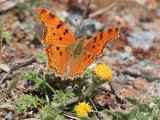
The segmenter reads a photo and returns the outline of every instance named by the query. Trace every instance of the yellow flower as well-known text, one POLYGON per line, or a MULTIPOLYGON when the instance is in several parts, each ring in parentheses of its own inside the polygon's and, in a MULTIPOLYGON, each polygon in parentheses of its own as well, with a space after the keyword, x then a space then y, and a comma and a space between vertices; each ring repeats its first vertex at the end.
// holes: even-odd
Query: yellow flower
POLYGON ((75 106, 75 111, 77 112, 77 116, 86 117, 88 116, 88 113, 92 112, 90 104, 89 106, 88 103, 84 102, 79 102, 78 105, 75 106))
POLYGON ((105 65, 107 64, 100 63, 98 64, 95 66, 94 66, 92 70, 94 74, 98 77, 103 80, 108 80, 108 81, 112 79, 112 72, 110 68, 108 68, 110 67, 105 65))

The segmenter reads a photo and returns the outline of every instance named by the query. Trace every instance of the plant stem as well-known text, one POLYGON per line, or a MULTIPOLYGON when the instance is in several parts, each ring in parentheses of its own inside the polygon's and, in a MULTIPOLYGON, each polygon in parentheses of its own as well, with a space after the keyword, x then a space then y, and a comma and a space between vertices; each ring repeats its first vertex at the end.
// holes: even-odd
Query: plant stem
POLYGON ((54 94, 56 94, 56 91, 46 82, 44 82, 47 87, 51 89, 54 94))

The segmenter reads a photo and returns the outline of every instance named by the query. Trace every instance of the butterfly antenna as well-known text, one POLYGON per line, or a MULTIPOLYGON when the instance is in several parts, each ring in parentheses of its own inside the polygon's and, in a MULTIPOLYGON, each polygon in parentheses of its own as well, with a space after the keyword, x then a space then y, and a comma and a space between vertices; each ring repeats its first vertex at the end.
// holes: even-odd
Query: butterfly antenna
POLYGON ((80 25, 79 26, 78 21, 79 20, 75 19, 76 25, 77 23, 77 28, 75 34, 79 31, 80 25))

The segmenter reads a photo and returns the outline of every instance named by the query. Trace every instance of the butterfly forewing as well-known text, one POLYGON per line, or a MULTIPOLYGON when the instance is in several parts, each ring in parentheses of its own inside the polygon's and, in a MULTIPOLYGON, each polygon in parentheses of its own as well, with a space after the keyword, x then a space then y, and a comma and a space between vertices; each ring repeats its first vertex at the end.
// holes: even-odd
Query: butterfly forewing
POLYGON ((36 19, 37 19, 42 22, 41 23, 45 25, 45 29, 42 37, 42 40, 44 44, 53 44, 61 47, 69 45, 74 44, 76 41, 75 37, 69 28, 57 17, 49 11, 46 9, 40 8, 38 11, 38 13, 36 17, 36 19))
POLYGON ((114 28, 112 28, 100 33, 94 37, 89 40, 86 46, 86 50, 87 50, 91 52, 97 56, 95 57, 99 57, 101 55, 106 44, 107 43, 113 39, 117 38, 118 36, 118 35, 120 28, 116 27, 114 28))

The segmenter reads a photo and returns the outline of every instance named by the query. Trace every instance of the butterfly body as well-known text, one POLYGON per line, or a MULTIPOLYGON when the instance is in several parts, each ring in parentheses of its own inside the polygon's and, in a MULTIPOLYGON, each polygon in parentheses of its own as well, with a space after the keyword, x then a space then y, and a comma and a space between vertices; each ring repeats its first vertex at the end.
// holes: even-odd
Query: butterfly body
POLYGON ((74 45, 74 48, 72 52, 73 54, 73 56, 79 55, 85 50, 86 42, 85 37, 83 37, 77 41, 74 45))
POLYGON ((57 17, 48 10, 46 9, 40 8, 36 17, 41 23, 45 25, 45 29, 42 38, 43 43, 49 46, 44 50, 48 60, 48 68, 54 70, 57 76, 61 76, 63 78, 61 79, 68 78, 72 78, 72 79, 77 76, 82 76, 84 71, 88 68, 87 67, 93 63, 95 57, 99 57, 101 55, 106 44, 113 39, 117 38, 119 33, 120 29, 119 27, 112 28, 98 34, 87 42, 86 37, 84 36, 78 40, 77 41, 75 37, 73 34, 65 24, 57 17))

